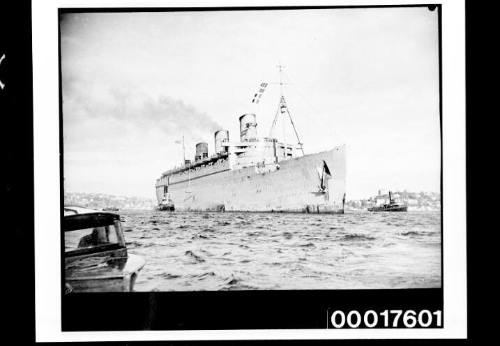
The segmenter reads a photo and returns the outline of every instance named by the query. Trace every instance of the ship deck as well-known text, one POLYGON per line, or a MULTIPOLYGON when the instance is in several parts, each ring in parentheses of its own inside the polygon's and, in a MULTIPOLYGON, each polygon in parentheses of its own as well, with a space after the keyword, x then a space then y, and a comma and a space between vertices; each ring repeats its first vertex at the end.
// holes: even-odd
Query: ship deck
POLYGON ((222 152, 200 160, 196 161, 195 162, 168 170, 162 173, 161 177, 164 178, 163 177, 175 174, 184 172, 190 169, 194 169, 210 163, 213 163, 221 159, 225 159, 229 156, 227 152, 222 152))

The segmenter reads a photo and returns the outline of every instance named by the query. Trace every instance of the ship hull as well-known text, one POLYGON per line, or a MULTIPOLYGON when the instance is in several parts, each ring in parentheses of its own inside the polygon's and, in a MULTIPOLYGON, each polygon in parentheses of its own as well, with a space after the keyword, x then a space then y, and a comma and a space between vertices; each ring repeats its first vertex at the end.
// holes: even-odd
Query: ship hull
POLYGON ((260 212, 292 212, 315 213, 343 213, 345 198, 345 146, 339 146, 331 150, 279 162, 277 169, 270 171, 260 170, 256 167, 250 167, 234 170, 226 170, 201 176, 195 178, 168 184, 168 189, 161 183, 156 185, 158 203, 162 200, 167 189, 175 206, 175 210, 184 211, 237 211, 260 212), (322 180, 321 173, 325 165, 329 174, 322 180))
POLYGON ((368 208, 368 211, 373 212, 407 212, 407 206, 396 206, 394 207, 376 207, 368 208))
POLYGON ((174 204, 164 205, 160 204, 158 207, 158 210, 163 211, 175 211, 175 206, 174 204))

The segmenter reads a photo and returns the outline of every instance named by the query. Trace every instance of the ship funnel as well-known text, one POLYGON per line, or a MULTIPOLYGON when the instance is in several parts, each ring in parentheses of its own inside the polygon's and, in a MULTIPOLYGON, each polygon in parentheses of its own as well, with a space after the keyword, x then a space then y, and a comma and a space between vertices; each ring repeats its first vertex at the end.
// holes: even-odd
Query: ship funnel
POLYGON ((220 130, 215 132, 214 136, 215 140, 215 151, 217 154, 222 153, 227 151, 227 147, 222 146, 222 143, 225 142, 229 141, 229 131, 225 130, 220 130))
POLYGON ((197 161, 208 157, 208 144, 204 142, 201 142, 196 144, 196 148, 195 161, 197 161))
POLYGON ((241 141, 248 141, 249 139, 256 138, 257 134, 256 126, 257 128, 256 118, 255 114, 244 114, 239 118, 240 124, 240 137, 241 141))

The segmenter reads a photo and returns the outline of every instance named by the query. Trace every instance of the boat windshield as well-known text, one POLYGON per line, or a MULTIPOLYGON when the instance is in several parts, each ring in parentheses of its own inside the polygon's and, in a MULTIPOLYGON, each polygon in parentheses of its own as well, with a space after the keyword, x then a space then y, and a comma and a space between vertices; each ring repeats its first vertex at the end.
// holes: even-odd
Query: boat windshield
POLYGON ((82 249, 95 248, 108 245, 118 244, 119 240, 117 234, 118 231, 115 225, 104 226, 68 231, 64 233, 65 245, 65 253, 82 249))

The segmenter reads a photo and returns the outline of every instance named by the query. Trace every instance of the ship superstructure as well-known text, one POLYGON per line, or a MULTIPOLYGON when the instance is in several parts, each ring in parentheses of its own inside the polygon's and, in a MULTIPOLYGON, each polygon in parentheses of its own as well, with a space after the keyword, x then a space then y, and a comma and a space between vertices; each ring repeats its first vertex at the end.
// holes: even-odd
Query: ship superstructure
POLYGON ((240 129, 239 138, 231 140, 228 130, 219 130, 214 133, 215 154, 209 155, 207 142, 197 143, 194 161, 184 159, 184 165, 164 172, 156 182, 156 193, 159 205, 166 196, 175 204, 175 210, 204 211, 304 212, 313 213, 343 213, 345 198, 345 146, 338 146, 323 152, 305 155, 303 148, 282 92, 273 123, 273 128, 279 116, 288 117, 294 129, 297 140, 297 144, 287 143, 270 136, 259 137, 257 131, 257 117, 253 112, 239 116, 240 129))

